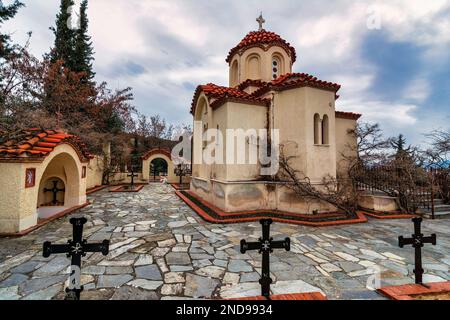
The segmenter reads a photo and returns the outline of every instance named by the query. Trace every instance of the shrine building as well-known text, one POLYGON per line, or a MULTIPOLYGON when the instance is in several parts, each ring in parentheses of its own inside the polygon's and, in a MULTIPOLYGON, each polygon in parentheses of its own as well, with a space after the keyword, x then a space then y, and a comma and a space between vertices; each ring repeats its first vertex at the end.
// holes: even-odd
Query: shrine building
POLYGON ((37 225, 44 220, 72 208, 78 208, 86 204, 86 189, 102 184, 102 169, 98 159, 88 152, 86 147, 78 137, 58 131, 34 129, 29 129, 17 134, 9 140, 0 144, 0 234, 12 234, 21 232, 37 225))
MULTIPOLYGON (((337 110, 336 103, 341 85, 321 80, 314 76, 303 73, 293 73, 293 66, 297 59, 296 49, 277 34, 264 29, 259 18, 260 28, 247 34, 229 53, 226 60, 229 66, 229 86, 222 86, 211 83, 198 86, 195 92, 191 107, 191 113, 195 123, 201 122, 201 130, 216 129, 222 133, 225 150, 230 143, 225 131, 229 129, 258 130, 262 129, 279 130, 280 145, 285 146, 286 155, 295 157, 292 163, 294 168, 310 179, 311 183, 320 187, 322 181, 325 176, 337 177, 347 172, 346 156, 357 154, 349 146, 356 146, 356 138, 348 133, 355 128, 361 115, 337 110)), ((206 150, 207 144, 201 135, 194 135, 194 153, 191 186, 191 193, 202 200, 226 212, 238 212, 256 210, 273 210, 294 213, 330 212, 336 209, 329 204, 312 199, 300 198, 287 188, 285 182, 274 182, 272 177, 261 176, 261 164, 206 164, 199 159, 199 154, 195 150, 206 150)))

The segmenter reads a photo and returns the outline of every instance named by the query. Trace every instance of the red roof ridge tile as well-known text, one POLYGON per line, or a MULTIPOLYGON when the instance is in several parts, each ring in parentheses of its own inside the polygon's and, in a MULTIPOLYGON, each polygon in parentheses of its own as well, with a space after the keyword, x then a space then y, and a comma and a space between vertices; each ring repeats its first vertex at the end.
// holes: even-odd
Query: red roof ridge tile
POLYGON ((293 64, 296 60, 296 52, 294 47, 292 47, 290 43, 285 40, 279 35, 274 32, 267 31, 263 29, 259 31, 252 31, 247 34, 241 41, 238 45, 231 49, 226 59, 226 63, 230 63, 233 56, 241 50, 247 49, 253 47, 262 47, 264 50, 264 45, 272 46, 277 45, 285 49, 287 53, 291 56, 292 62, 293 64))
POLYGON ((201 94, 204 93, 209 100, 212 108, 216 108, 220 106, 227 101, 246 102, 256 104, 261 104, 266 105, 270 100, 256 97, 236 88, 226 87, 217 85, 212 83, 207 84, 198 86, 196 90, 192 101, 191 110, 191 114, 195 115, 195 110, 197 102, 201 94))
POLYGON ((59 145, 66 143, 72 146, 76 150, 81 161, 85 161, 94 157, 89 152, 84 144, 78 136, 65 133, 60 130, 44 130, 36 128, 32 128, 30 129, 26 129, 19 133, 17 138, 6 141, 0 144, 0 159, 8 161, 18 160, 35 159, 41 160, 50 153, 59 145))
POLYGON ((336 111, 335 113, 337 118, 353 120, 357 120, 361 118, 362 116, 362 114, 359 114, 351 112, 336 111))

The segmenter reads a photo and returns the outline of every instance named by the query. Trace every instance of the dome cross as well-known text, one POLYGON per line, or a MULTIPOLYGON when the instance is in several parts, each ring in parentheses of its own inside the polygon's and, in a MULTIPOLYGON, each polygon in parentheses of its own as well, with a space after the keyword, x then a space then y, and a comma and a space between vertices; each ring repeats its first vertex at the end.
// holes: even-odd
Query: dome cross
POLYGON ((263 26, 263 24, 267 21, 263 18, 262 13, 262 11, 260 15, 256 20, 258 22, 259 26, 259 31, 262 31, 264 29, 263 26))

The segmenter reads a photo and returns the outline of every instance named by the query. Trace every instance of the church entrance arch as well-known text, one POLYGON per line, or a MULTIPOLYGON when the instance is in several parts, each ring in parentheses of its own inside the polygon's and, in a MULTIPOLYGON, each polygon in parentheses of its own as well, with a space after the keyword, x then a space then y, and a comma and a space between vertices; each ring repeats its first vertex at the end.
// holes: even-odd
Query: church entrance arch
POLYGON ((168 174, 168 165, 167 161, 162 158, 156 158, 151 161, 150 166, 150 180, 153 181, 160 181, 161 179, 162 178, 167 176, 168 174))

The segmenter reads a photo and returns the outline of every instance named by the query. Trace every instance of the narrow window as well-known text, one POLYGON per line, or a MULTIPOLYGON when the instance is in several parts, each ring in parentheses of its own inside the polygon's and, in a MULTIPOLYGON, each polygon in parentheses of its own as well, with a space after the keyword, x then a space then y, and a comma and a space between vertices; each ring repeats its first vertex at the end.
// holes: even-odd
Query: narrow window
POLYGON ((324 115, 322 122, 322 144, 325 145, 329 145, 329 119, 327 115, 324 115))
POLYGON ((315 114, 314 117, 314 143, 315 145, 319 145, 321 142, 320 136, 321 130, 321 122, 319 114, 315 114))
POLYGON ((281 66, 280 61, 277 57, 273 57, 272 62, 272 77, 273 79, 277 79, 280 75, 280 70, 281 66))

